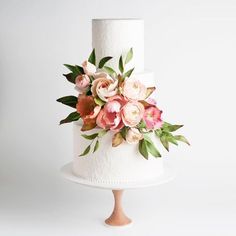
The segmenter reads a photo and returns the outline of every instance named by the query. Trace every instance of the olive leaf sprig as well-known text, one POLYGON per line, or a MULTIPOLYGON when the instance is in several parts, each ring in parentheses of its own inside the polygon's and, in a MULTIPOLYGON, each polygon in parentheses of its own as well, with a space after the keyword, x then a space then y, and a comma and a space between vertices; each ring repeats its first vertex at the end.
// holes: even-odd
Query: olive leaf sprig
POLYGON ((159 138, 162 144, 167 151, 169 151, 169 143, 171 143, 175 145, 178 145, 178 141, 183 142, 189 145, 191 145, 190 144, 186 138, 182 135, 175 135, 172 133, 183 127, 183 125, 173 125, 169 123, 165 122, 164 122, 163 126, 159 129, 157 129, 154 131, 156 136, 157 137, 159 138))
POLYGON ((149 131, 145 129, 145 124, 144 122, 140 122, 138 126, 139 131, 144 134, 143 135, 143 139, 139 141, 139 151, 144 158, 148 160, 149 154, 150 154, 155 157, 161 157, 160 153, 151 139, 148 135, 150 133, 154 132, 156 137, 160 140, 161 143, 168 152, 169 150, 169 143, 171 143, 175 145, 178 145, 178 141, 183 142, 189 145, 191 145, 190 144, 186 138, 182 135, 175 135, 172 133, 183 127, 183 125, 173 125, 169 123, 165 122, 164 123, 162 127, 153 131, 151 130, 149 131))
POLYGON ((83 156, 87 155, 90 151, 93 144, 95 142, 93 149, 93 153, 97 151, 99 147, 99 139, 104 136, 107 132, 109 130, 102 130, 96 133, 90 134, 92 135, 82 134, 81 136, 88 140, 92 140, 91 142, 79 156, 83 156))

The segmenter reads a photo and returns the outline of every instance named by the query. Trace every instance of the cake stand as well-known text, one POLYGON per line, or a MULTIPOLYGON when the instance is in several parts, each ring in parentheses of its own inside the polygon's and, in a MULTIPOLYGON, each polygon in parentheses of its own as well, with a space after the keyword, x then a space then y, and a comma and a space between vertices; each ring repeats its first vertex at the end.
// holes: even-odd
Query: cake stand
POLYGON ((110 217, 105 220, 105 225, 108 226, 117 227, 126 226, 130 226, 132 222, 125 214, 122 207, 122 195, 125 189, 133 189, 160 185, 168 182, 174 179, 175 175, 173 168, 169 165, 165 165, 164 170, 165 170, 163 174, 154 179, 146 181, 132 182, 119 184, 99 182, 95 183, 74 175, 72 171, 72 162, 63 166, 61 169, 62 176, 68 180, 85 186, 97 188, 104 189, 112 190, 114 198, 114 206, 113 211, 110 217))

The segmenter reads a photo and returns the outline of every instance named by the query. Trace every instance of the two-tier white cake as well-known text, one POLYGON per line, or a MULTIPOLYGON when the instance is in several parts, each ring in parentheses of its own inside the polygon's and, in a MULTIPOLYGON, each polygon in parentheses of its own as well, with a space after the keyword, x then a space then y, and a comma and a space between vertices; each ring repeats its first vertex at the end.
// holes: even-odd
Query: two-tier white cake
MULTIPOLYGON (((137 146, 125 142, 117 147, 112 147, 111 143, 113 132, 109 131, 100 141, 100 148, 95 152, 83 157, 79 157, 88 143, 81 135, 81 124, 78 122, 74 122, 73 126, 74 140, 74 149, 73 172, 75 175, 95 183, 107 183, 118 184, 145 181, 152 180, 163 174, 163 165, 162 158, 157 158, 150 156, 148 160, 144 159, 138 151, 137 146)), ((98 61, 105 56, 111 56, 114 58, 107 64, 110 66, 117 69, 118 62, 120 55, 128 52, 131 47, 133 48, 134 56, 128 67, 132 68, 135 67, 135 71, 132 77, 139 80, 148 87, 151 86, 155 86, 155 81, 152 72, 145 71, 144 66, 144 22, 140 19, 94 19, 92 22, 92 45, 96 52, 97 59, 98 61)), ((159 146, 157 139, 153 138, 154 143, 159 146)), ((95 133, 96 129, 85 133, 95 133)))

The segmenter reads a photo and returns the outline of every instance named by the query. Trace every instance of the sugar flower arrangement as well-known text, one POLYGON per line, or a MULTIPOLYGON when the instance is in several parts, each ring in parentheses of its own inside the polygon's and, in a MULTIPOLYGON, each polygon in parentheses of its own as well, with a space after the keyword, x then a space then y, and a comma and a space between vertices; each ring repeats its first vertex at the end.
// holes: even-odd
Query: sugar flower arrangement
POLYGON ((68 123, 82 119, 83 123, 81 131, 87 131, 96 128, 101 128, 98 132, 89 135, 85 133, 81 135, 86 139, 90 140, 91 142, 80 156, 85 156, 90 152, 93 144, 93 153, 99 148, 99 140, 108 132, 113 132, 113 137, 111 141, 112 146, 116 147, 124 142, 134 145, 138 145, 138 150, 144 158, 148 159, 149 154, 155 157, 161 157, 161 155, 150 137, 150 133, 154 133, 156 138, 158 138, 167 151, 169 151, 169 142, 178 146, 178 141, 189 143, 185 137, 181 135, 175 135, 172 133, 182 127, 182 125, 173 125, 162 120, 162 111, 158 108, 155 100, 150 97, 156 87, 146 87, 141 81, 137 80, 131 76, 134 68, 125 72, 125 66, 132 60, 133 52, 132 47, 125 57, 120 56, 119 63, 119 74, 112 68, 104 65, 113 58, 109 56, 101 59, 97 65, 95 51, 93 50, 88 59, 83 62, 81 66, 64 64, 70 70, 70 74, 63 74, 69 82, 75 84, 75 88, 79 93, 78 97, 72 96, 62 97, 56 100, 77 110, 72 112, 64 119, 60 121, 60 124, 68 123))

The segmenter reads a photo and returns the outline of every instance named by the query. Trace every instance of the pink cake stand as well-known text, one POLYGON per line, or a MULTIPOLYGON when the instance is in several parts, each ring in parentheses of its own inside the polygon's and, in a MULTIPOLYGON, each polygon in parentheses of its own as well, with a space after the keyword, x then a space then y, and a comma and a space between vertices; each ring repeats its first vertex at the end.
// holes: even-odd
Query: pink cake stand
POLYGON ((146 181, 132 182, 119 184, 115 183, 95 182, 89 181, 80 177, 74 175, 72 171, 72 163, 68 163, 61 168, 61 172, 63 177, 73 182, 86 186, 103 189, 107 189, 112 190, 114 198, 114 207, 112 213, 109 218, 105 219, 105 225, 113 227, 124 227, 132 225, 132 220, 126 216, 123 210, 122 203, 122 197, 124 190, 129 189, 133 189, 160 185, 168 182, 174 179, 175 175, 173 168, 168 165, 164 165, 164 173, 155 179, 150 180, 146 181))

